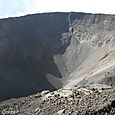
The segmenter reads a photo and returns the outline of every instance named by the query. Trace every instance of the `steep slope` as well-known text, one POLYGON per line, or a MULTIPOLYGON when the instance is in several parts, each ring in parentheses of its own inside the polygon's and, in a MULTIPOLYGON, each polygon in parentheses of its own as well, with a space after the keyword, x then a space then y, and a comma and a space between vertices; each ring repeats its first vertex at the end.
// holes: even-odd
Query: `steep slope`
MULTIPOLYGON (((88 14, 79 19, 76 18, 72 23, 70 27, 71 33, 73 37, 71 40, 71 43, 64 54, 64 58, 66 58, 67 59, 66 64, 67 69, 69 72, 70 73, 67 79, 68 83, 66 83, 68 86, 75 85, 79 82, 81 81, 83 82, 82 84, 85 84, 93 82, 97 82, 108 76, 107 73, 108 71, 109 73, 110 69, 114 76, 115 70, 114 71, 115 63, 115 33, 114 35, 115 29, 115 18, 114 16, 100 15, 88 15, 88 14), (106 73, 106 77, 105 75, 106 73)), ((70 21, 72 16, 73 15, 75 14, 71 14, 70 21)), ((80 85, 82 83, 78 84, 80 85)))
POLYGON ((63 87, 70 87, 76 85, 82 85, 89 84, 95 82, 107 83, 109 79, 109 84, 113 84, 115 83, 110 81, 112 78, 114 81, 115 65, 115 20, 115 16, 109 15, 96 14, 74 13, 46 13, 42 14, 28 15, 27 16, 16 18, 1 19, 0 22, 0 93, 0 100, 12 97, 18 97, 27 95, 41 91, 45 89, 54 90, 63 87))

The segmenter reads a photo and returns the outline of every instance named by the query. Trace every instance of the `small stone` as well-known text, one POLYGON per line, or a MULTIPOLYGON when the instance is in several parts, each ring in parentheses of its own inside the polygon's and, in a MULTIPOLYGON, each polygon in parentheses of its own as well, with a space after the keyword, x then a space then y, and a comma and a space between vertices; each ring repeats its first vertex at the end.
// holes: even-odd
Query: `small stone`
POLYGON ((40 98, 41 96, 41 94, 39 93, 35 95, 34 98, 40 98))
POLYGON ((65 112, 65 109, 63 109, 59 111, 58 110, 57 114, 60 115, 65 112))
POLYGON ((49 90, 45 90, 41 92, 41 94, 42 96, 47 94, 51 92, 49 90))
POLYGON ((36 107, 35 112, 39 111, 39 108, 37 108, 36 107))
POLYGON ((71 115, 71 112, 69 112, 69 115, 71 115))
POLYGON ((54 94, 55 97, 59 97, 61 95, 57 94, 54 94))

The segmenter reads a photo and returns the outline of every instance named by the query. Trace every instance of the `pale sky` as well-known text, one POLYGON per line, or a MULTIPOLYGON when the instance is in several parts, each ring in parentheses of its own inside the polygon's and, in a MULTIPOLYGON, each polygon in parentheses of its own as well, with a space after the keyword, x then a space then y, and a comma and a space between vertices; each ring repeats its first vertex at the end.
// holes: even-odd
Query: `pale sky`
POLYGON ((75 12, 79 12, 94 13, 112 14, 115 14, 115 0, 0 0, 0 18, 12 17, 25 15, 28 14, 40 13, 49 12, 71 12, 71 11, 75 12))

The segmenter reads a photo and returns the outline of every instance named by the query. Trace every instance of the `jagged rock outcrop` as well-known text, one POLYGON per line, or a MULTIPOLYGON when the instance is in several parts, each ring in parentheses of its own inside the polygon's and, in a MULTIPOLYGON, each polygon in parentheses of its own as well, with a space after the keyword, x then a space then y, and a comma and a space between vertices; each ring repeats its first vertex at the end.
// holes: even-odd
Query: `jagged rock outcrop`
POLYGON ((115 80, 115 15, 92 14, 78 13, 70 12, 72 13, 49 13, 30 15, 25 16, 17 18, 13 18, 3 19, 0 20, 0 93, 0 101, 12 97, 17 97, 24 96, 38 92, 47 89, 52 91, 59 88, 63 87, 65 88, 77 85, 79 86, 97 82, 111 85, 115 84, 114 80, 115 80))

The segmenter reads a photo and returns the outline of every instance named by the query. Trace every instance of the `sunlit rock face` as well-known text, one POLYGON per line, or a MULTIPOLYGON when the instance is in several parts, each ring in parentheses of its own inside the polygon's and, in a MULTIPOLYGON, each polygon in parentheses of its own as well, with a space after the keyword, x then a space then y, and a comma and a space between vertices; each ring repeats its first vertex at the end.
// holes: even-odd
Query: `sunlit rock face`
POLYGON ((0 100, 12 97, 17 97, 24 96, 35 93, 41 91, 45 89, 52 90, 58 89, 62 87, 70 87, 76 85, 84 85, 89 84, 95 82, 103 83, 107 83, 115 86, 115 24, 115 15, 90 14, 80 13, 75 13, 49 13, 30 15, 25 16, 17 18, 13 18, 3 19, 0 20, 0 93, 0 100))

